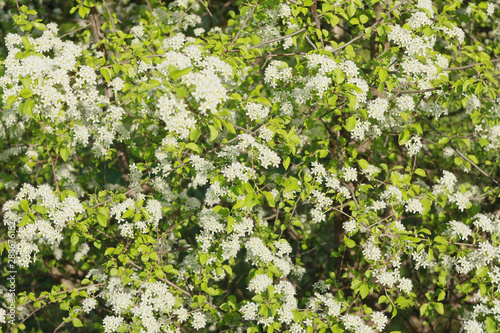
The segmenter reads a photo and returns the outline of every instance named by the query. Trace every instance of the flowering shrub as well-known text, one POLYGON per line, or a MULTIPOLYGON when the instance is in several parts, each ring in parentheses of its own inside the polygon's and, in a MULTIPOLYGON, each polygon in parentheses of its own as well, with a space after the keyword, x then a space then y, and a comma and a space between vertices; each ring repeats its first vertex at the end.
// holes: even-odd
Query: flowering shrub
POLYGON ((292 332, 496 332, 500 322, 500 212, 496 200, 500 192, 499 160, 500 140, 500 23, 498 2, 430 0, 370 1, 265 0, 214 2, 186 0, 164 1, 74 1, 1 4, 4 47, 0 49, 0 94, 2 105, 0 124, 0 182, 2 210, 2 276, 12 286, 0 289, 2 332, 292 332))

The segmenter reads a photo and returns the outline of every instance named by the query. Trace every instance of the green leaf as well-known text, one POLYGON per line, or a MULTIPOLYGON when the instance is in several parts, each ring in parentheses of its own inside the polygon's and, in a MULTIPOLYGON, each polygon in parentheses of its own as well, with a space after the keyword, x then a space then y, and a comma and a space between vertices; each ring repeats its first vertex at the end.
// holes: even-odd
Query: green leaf
POLYGON ((133 209, 128 209, 121 217, 124 219, 128 218, 134 215, 135 214, 135 210, 133 209))
POLYGON ((79 236, 74 232, 73 234, 72 232, 71 239, 71 244, 74 245, 78 244, 79 240, 79 236))
POLYGON ((398 143, 399 141, 399 145, 403 145, 408 142, 410 136, 410 132, 407 127, 401 134, 400 132, 398 143))
POLYGON ((424 303, 420 308, 420 316, 422 317, 426 315, 427 314, 428 306, 429 308, 429 303, 424 303))
POLYGON ((26 199, 22 199, 19 205, 19 206, 23 211, 27 212, 29 209, 29 203, 26 199))
POLYGON ((107 222, 108 222, 107 216, 100 214, 97 215, 97 220, 100 226, 105 227, 107 226, 107 222))
POLYGON ((229 122, 223 121, 222 123, 229 133, 236 134, 236 132, 233 124, 229 122))
POLYGON ((41 23, 38 22, 34 22, 33 25, 37 30, 41 30, 42 31, 47 29, 45 25, 41 23))
POLYGON ((188 67, 180 70, 174 68, 170 70, 169 68, 170 76, 171 78, 175 80, 176 79, 187 74, 192 71, 192 67, 188 67))
POLYGON ((268 202, 269 206, 271 207, 275 207, 275 202, 274 197, 270 192, 266 191, 263 192, 263 193, 268 202))
POLYGON ((199 259, 201 264, 204 265, 207 263, 208 258, 207 254, 203 253, 200 253, 199 255, 199 259))
POLYGON ((356 7, 353 2, 350 2, 350 3, 347 9, 347 12, 349 16, 350 17, 354 16, 356 12, 356 7))
POLYGON ((243 200, 237 200, 236 204, 231 208, 234 210, 241 208, 245 206, 245 201, 243 200))
POLYGON ((27 225, 30 221, 30 219, 28 215, 24 215, 24 216, 18 224, 17 226, 20 227, 27 225))
POLYGON ((287 154, 284 158, 283 163, 283 167, 284 165, 285 170, 287 170, 289 166, 291 160, 289 156, 287 154))
POLYGON ((363 300, 365 297, 366 299, 366 295, 367 296, 369 292, 369 288, 366 284, 362 284, 360 288, 360 294, 363 300))
POLYGON ((108 67, 103 67, 99 69, 101 70, 100 71, 103 76, 108 84, 110 84, 111 78, 111 72, 108 67))
POLYGON ((486 329, 487 333, 491 333, 496 332, 497 325, 495 321, 495 320, 490 317, 487 317, 485 321, 486 327, 486 329))
POLYGON ((18 96, 16 95, 12 95, 8 97, 6 101, 6 107, 9 108, 11 107, 13 103, 17 100, 18 96))
POLYGON ((212 142, 217 138, 219 133, 217 129, 214 126, 210 125, 209 124, 210 138, 210 142, 212 142))
POLYGON ((201 134, 200 128, 196 127, 192 129, 190 135, 190 139, 193 141, 197 141, 201 134))
POLYGON ((479 278, 485 277, 488 273, 489 268, 487 267, 482 267, 481 269, 477 270, 476 271, 476 276, 479 278))
POLYGON ((201 154, 203 151, 199 146, 192 142, 191 142, 187 144, 186 143, 186 148, 187 148, 199 154, 201 154))
POLYGON ((330 25, 333 27, 337 25, 340 21, 339 17, 335 15, 332 15, 330 18, 330 25))
POLYGON ((346 122, 345 129, 348 131, 352 131, 354 129, 357 122, 357 121, 355 117, 356 116, 352 116, 348 118, 346 122))
POLYGON ((81 320, 77 318, 74 318, 73 321, 73 326, 78 327, 82 327, 83 325, 81 320))
POLYGON ((448 243, 448 242, 444 237, 440 236, 436 236, 434 239, 434 241, 438 243, 443 245, 447 245, 448 243))
POLYGON ((84 8, 85 7, 80 7, 78 10, 78 12, 81 18, 84 19, 86 14, 86 12, 84 8))
POLYGON ((225 270, 227 274, 231 276, 233 274, 231 266, 227 265, 223 265, 223 269, 225 270))
POLYGON ((267 99, 268 98, 262 97, 261 96, 256 98, 256 101, 262 104, 266 105, 270 107, 272 107, 272 103, 267 99))
POLYGON ((33 99, 29 98, 24 104, 23 111, 23 113, 27 114, 31 117, 33 117, 33 112, 34 104, 35 104, 33 99))
POLYGON ((33 91, 32 90, 28 88, 25 88, 20 91, 20 95, 24 98, 29 98, 33 95, 33 91))
POLYGON ((107 248, 105 252, 105 255, 110 255, 114 252, 115 248, 111 247, 109 248, 107 248))
POLYGON ((367 169, 370 165, 365 159, 360 159, 357 161, 359 166, 363 169, 367 169))
POLYGON ((437 312, 442 315, 444 314, 444 305, 442 303, 438 303, 437 302, 433 303, 433 304, 437 312))
POLYGON ((382 82, 384 82, 387 78, 387 74, 388 76, 387 70, 383 69, 380 69, 379 73, 379 77, 381 81, 382 82))
POLYGON ((426 177, 426 172, 422 169, 418 168, 413 172, 416 174, 422 177, 426 177))
POLYGON ((355 241, 351 239, 346 236, 344 236, 344 242, 345 244, 348 248, 352 248, 356 246, 356 242, 355 241))
POLYGON ((60 149, 60 155, 61 157, 64 161, 65 163, 68 159, 69 155, 72 149, 66 146, 60 149))
POLYGON ((40 205, 36 205, 34 210, 39 213, 42 214, 46 214, 46 210, 45 207, 44 207, 40 205))

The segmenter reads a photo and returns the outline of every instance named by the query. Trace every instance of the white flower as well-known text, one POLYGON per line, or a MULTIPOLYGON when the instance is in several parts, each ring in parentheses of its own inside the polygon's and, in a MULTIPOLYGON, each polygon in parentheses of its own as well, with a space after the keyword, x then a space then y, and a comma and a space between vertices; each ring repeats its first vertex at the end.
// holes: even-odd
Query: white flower
POLYGON ((412 111, 415 107, 415 102, 413 97, 409 94, 408 94, 397 98, 396 101, 397 106, 402 110, 405 111, 412 111))
POLYGON ((455 202, 457 205, 460 211, 463 212, 467 207, 470 203, 469 198, 470 198, 470 194, 466 192, 466 193, 457 192, 450 196, 449 198, 451 202, 455 202))
POLYGON ((487 9, 486 11, 488 16, 490 17, 494 15, 495 9, 495 4, 490 2, 490 3, 487 4, 487 9))
POLYGON ((262 126, 259 131, 260 132, 259 137, 265 141, 270 141, 273 139, 274 133, 273 131, 269 129, 265 126, 262 126))
POLYGON ((355 219, 350 219, 350 220, 343 223, 343 227, 346 231, 348 233, 353 233, 357 228, 357 223, 355 219))
POLYGON ((137 37, 140 38, 144 36, 144 28, 141 26, 135 26, 130 29, 133 34, 137 37))
POLYGON ((193 31, 195 36, 199 36, 203 34, 205 31, 205 29, 203 28, 195 28, 193 31))
POLYGON ((413 13, 411 17, 408 21, 408 23, 411 29, 414 30, 426 25, 432 25, 432 20, 430 20, 426 12, 420 11, 416 11, 418 12, 413 13))
POLYGON ((267 287, 272 284, 273 280, 268 275, 264 274, 257 274, 250 282, 248 288, 248 290, 253 291, 258 294, 267 291, 267 287))
POLYGON ((484 331, 484 325, 475 320, 471 319, 464 321, 463 330, 467 333, 483 333, 484 331))
POLYGON ((253 103, 249 103, 245 108, 247 116, 252 120, 262 120, 267 117, 270 111, 271 110, 267 107, 261 104, 253 103))
POLYGON ((373 261, 377 261, 381 259, 382 255, 381 250, 375 245, 375 241, 373 237, 372 237, 363 244, 363 250, 362 252, 364 256, 367 260, 373 261))
POLYGON ((392 288, 393 285, 398 281, 398 277, 396 273, 396 272, 387 271, 385 267, 383 269, 374 271, 374 274, 377 279, 377 282, 387 287, 392 288))
POLYGON ((456 237, 460 237, 461 240, 467 240, 468 237, 472 236, 472 232, 470 228, 466 225, 464 223, 453 220, 448 223, 450 226, 449 232, 450 231, 452 236, 456 237))
POLYGON ((423 145, 420 138, 421 137, 413 136, 405 143, 406 148, 407 147, 409 156, 413 156, 417 154, 421 149, 423 146, 423 145))
POLYGON ((398 286, 399 290, 408 294, 410 293, 413 287, 413 284, 411 280, 407 278, 401 277, 399 280, 399 282, 398 286))
POLYGON ((384 118, 384 114, 387 112, 389 104, 388 100, 378 97, 377 99, 369 102, 367 110, 368 116, 377 120, 382 121, 384 118))
POLYGON ((174 312, 177 317, 177 319, 180 321, 178 322, 184 323, 188 318, 188 312, 186 308, 182 307, 179 308, 174 311, 174 312))
POLYGON ((288 18, 292 14, 290 6, 284 3, 281 3, 278 7, 278 16, 281 18, 288 18))
POLYGON ((116 332, 121 324, 123 323, 123 319, 122 317, 112 316, 106 316, 103 321, 104 331, 105 333, 109 333, 116 332))
POLYGON ((240 311, 243 315, 243 319, 251 321, 251 320, 255 320, 257 317, 258 308, 258 304, 257 304, 253 302, 249 302, 240 308, 240 311))
POLYGON ((346 167, 343 172, 343 176, 344 180, 348 182, 353 181, 357 181, 357 170, 353 167, 346 167))
POLYGON ((113 90, 118 91, 122 90, 125 87, 124 82, 121 78, 117 77, 110 82, 109 86, 113 88, 113 90))
POLYGON ((411 198, 404 204, 406 204, 406 208, 405 210, 410 213, 417 214, 422 214, 424 210, 424 208, 422 204, 419 200, 415 198, 411 198))
POLYGON ((370 131, 369 130, 370 125, 369 121, 362 121, 358 120, 354 128, 351 132, 352 137, 357 140, 361 141, 365 139, 366 132, 370 131))
POLYGON ((98 303, 98 301, 94 298, 85 298, 82 303, 82 311, 85 311, 83 312, 88 313, 95 308, 98 303))
POLYGON ((378 200, 379 201, 374 201, 371 208, 372 210, 377 211, 382 210, 386 208, 386 203, 384 201, 378 200))
POLYGON ((201 312, 195 312, 192 316, 192 327, 197 330, 204 328, 206 325, 206 316, 201 312))
POLYGON ((377 330, 381 331, 384 329, 388 322, 388 319, 382 312, 378 311, 374 311, 372 315, 372 320, 375 325, 377 330))

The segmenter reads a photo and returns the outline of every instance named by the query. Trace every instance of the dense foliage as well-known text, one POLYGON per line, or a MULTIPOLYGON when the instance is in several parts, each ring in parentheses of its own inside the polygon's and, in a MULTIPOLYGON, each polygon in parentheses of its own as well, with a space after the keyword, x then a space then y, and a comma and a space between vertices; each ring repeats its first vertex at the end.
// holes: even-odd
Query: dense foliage
POLYGON ((500 31, 499 2, 431 0, 323 0, 230 0, 226 2, 179 0, 39 1, 0 2, 2 48, 0 52, 0 179, 2 275, 5 287, 0 290, 0 320, 3 332, 189 332, 193 331, 260 332, 495 332, 500 324, 500 211, 495 200, 500 192, 500 88, 500 31))

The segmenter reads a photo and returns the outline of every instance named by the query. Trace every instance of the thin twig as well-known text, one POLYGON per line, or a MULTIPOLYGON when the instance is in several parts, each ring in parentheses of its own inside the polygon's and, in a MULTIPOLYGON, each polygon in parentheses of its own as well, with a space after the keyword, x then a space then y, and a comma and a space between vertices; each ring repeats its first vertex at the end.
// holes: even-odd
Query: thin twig
POLYGON ((85 29, 91 25, 89 24, 86 25, 73 31, 67 33, 63 35, 59 36, 59 38, 62 38, 66 36, 77 32, 81 30, 85 29))
MULTIPOLYGON (((500 185, 500 182, 493 178, 487 173, 483 170, 471 160, 454 147, 453 146, 453 145, 450 140, 450 145, 453 150, 462 158, 468 162, 473 166, 482 174, 498 185, 500 185)), ((424 117, 419 117, 422 119, 426 122, 429 127, 437 133, 442 136, 445 136, 442 132, 437 129, 424 117)))
MULTIPOLYGON (((365 36, 365 34, 360 34, 360 35, 354 38, 347 43, 339 47, 333 51, 331 52, 333 53, 337 52, 365 36)), ((397 5, 386 13, 386 17, 392 12, 400 7, 407 2, 405 0, 403 1, 402 1, 397 5)), ((374 32, 373 28, 377 26, 379 24, 385 19, 382 18, 378 20, 370 27, 370 28, 372 32, 370 33, 373 34, 374 32)))
POLYGON ((256 45, 249 48, 249 50, 251 50, 259 47, 266 44, 272 43, 288 38, 299 34, 306 30, 307 30, 308 27, 305 27, 301 29, 288 35, 283 36, 267 41, 262 42, 256 45))
MULTIPOLYGON (((444 71, 449 71, 460 70, 475 67, 477 65, 485 65, 482 63, 478 63, 480 62, 472 64, 463 66, 450 68, 445 68, 441 70, 444 71)), ((489 62, 494 63, 500 61, 500 59, 495 59, 489 62)))
POLYGON ((417 90, 399 90, 393 89, 391 92, 402 94, 413 94, 430 92, 442 89, 441 87, 434 87, 436 88, 432 88, 417 90))
POLYGON ((245 20, 234 38, 231 42, 222 53, 221 56, 234 44, 239 37, 242 31, 246 25, 251 16, 252 18, 253 16, 253 14, 256 8, 259 4, 259 1, 258 1, 247 16, 245 20))
POLYGON ((318 48, 310 39, 307 35, 305 37, 308 42, 313 48, 314 50, 318 50, 318 48))
POLYGON ((297 53, 293 53, 275 54, 271 54, 259 56, 255 57, 258 58, 268 58, 272 57, 289 56, 293 56, 297 55, 300 56, 307 55, 307 53, 303 52, 299 52, 297 53))
POLYGON ((48 151, 48 155, 49 155, 52 167, 52 171, 54 179, 56 186, 58 192, 60 192, 60 189, 58 183, 57 177, 55 173, 55 167, 53 159, 51 155, 50 156, 50 151, 48 151))
POLYGON ((147 5, 150 12, 153 13, 153 10, 149 1, 150 0, 146 0, 147 5))

